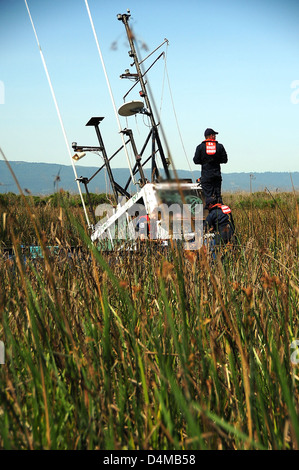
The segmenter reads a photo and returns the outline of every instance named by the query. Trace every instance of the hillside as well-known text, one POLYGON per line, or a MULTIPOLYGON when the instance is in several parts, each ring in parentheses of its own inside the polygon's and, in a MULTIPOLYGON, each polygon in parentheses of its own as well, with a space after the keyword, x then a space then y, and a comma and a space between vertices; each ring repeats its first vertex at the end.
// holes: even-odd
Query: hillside
MULTIPOLYGON (((71 165, 66 165, 43 163, 35 163, 16 161, 10 163, 23 191, 28 192, 34 195, 44 195, 53 193, 56 190, 61 188, 67 191, 77 193, 78 189, 74 178, 74 174, 71 165), (58 174, 59 180, 55 182, 58 174)), ((253 173, 251 178, 249 173, 223 173, 223 192, 227 191, 231 192, 250 191, 250 181, 253 192, 263 190, 267 187, 270 191, 291 191, 294 185, 295 190, 299 190, 299 172, 295 172, 291 174, 286 172, 266 172, 262 173, 253 173)), ((19 192, 9 169, 4 161, 0 161, 0 193, 12 192, 17 193, 19 192)), ((110 192, 109 180, 106 173, 103 169, 92 181, 89 186, 90 192, 98 193, 103 192, 110 192)), ((125 185, 129 175, 129 169, 118 168, 113 170, 115 181, 121 185, 125 185)), ((79 166, 76 166, 78 176, 91 177, 98 168, 79 166)), ((192 178, 193 182, 200 175, 200 171, 191 173, 190 171, 182 170, 178 170, 179 178, 192 178)), ((149 171, 147 174, 149 178, 149 171)))

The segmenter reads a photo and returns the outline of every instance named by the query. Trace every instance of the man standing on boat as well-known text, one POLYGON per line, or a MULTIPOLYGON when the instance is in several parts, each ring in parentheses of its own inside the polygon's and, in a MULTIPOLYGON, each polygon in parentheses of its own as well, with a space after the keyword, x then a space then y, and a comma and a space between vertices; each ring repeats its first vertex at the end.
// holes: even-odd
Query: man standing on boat
POLYGON ((197 146, 193 160, 195 164, 201 164, 201 176, 200 180, 204 195, 206 200, 209 197, 215 196, 218 203, 222 203, 221 189, 222 177, 220 164, 224 164, 227 163, 228 159, 226 151, 223 145, 216 141, 216 136, 217 132, 210 128, 207 128, 204 133, 205 139, 202 143, 197 146))

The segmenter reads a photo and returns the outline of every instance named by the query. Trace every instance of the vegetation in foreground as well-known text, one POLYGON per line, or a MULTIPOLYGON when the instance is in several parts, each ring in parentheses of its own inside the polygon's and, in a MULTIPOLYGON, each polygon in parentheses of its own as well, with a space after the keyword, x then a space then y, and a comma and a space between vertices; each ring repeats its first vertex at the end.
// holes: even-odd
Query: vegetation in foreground
POLYGON ((185 251, 176 246, 164 252, 150 244, 133 253, 101 253, 90 244, 81 209, 61 201, 61 205, 40 204, 31 197, 1 203, 1 241, 3 250, 0 262, 0 338, 5 346, 5 364, 0 365, 0 447, 4 449, 249 449, 299 449, 299 367, 295 341, 299 339, 298 196, 292 193, 275 195, 275 200, 268 194, 259 193, 250 196, 227 194, 224 201, 232 207, 238 231, 238 243, 213 263, 203 247, 198 253, 185 251), (39 244, 44 257, 31 259, 24 256, 20 245, 39 244), (59 254, 51 253, 47 247, 53 245, 60 247, 59 254), (9 258, 3 249, 11 246, 14 254, 9 258), (70 252, 69 247, 82 246, 82 252, 70 252))

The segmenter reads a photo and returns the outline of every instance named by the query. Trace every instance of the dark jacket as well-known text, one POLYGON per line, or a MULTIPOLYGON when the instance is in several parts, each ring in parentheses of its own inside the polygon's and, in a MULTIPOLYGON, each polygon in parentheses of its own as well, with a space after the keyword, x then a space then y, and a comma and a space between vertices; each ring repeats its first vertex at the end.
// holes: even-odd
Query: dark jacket
POLYGON ((201 177, 202 179, 221 178, 221 171, 220 164, 227 163, 228 159, 224 146, 216 141, 206 140, 197 146, 193 160, 195 164, 202 164, 201 177))
POLYGON ((228 206, 220 204, 216 204, 210 208, 209 213, 204 222, 204 226, 205 230, 212 228, 214 232, 218 232, 225 243, 227 243, 231 238, 235 230, 234 222, 232 217, 231 210, 228 206))

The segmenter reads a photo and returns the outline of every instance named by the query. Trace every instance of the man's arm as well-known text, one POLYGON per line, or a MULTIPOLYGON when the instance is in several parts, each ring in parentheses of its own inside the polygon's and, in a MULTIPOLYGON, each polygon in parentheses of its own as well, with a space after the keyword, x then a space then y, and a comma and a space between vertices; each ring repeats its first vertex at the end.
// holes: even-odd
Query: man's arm
POLYGON ((214 230, 213 215, 214 214, 209 213, 203 223, 203 229, 205 233, 210 232, 214 230))
POLYGON ((193 160, 194 163, 197 164, 201 164, 202 162, 201 157, 200 146, 197 146, 193 160))
POLYGON ((227 163, 228 159, 226 151, 223 145, 221 144, 219 144, 219 163, 223 163, 223 164, 227 163))

